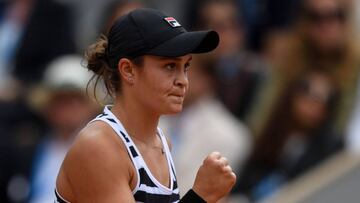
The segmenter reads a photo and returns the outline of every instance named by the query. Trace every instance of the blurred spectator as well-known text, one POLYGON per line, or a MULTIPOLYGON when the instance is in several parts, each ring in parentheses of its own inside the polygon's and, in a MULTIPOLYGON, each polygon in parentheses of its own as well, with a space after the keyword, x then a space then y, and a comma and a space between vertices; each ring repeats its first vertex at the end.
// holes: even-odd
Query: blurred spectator
POLYGON ((257 105, 257 113, 253 114, 251 128, 256 130, 257 141, 253 152, 247 164, 247 168, 239 180, 238 191, 243 192, 256 199, 266 196, 283 183, 299 175, 320 162, 341 148, 350 114, 354 106, 360 63, 356 42, 351 36, 350 26, 348 18, 349 4, 339 0, 305 0, 300 10, 300 15, 292 33, 286 34, 279 32, 276 39, 279 44, 274 50, 269 48, 267 56, 273 65, 274 76, 272 83, 265 87, 260 101, 262 104, 257 105), (308 81, 309 91, 304 91, 300 94, 292 92, 302 90, 293 86, 304 79, 308 81), (325 101, 318 100, 320 93, 324 95, 325 101), (323 86, 322 93, 319 86, 323 86))
POLYGON ((338 97, 335 112, 333 116, 334 122, 334 129, 337 134, 343 135, 351 112, 354 105, 359 73, 360 58, 356 38, 352 34, 348 18, 349 10, 348 4, 343 4, 341 0, 304 0, 303 4, 300 10, 300 15, 292 33, 278 35, 276 41, 281 46, 276 46, 274 52, 272 47, 267 49, 269 60, 272 64, 274 74, 273 81, 268 84, 262 91, 256 111, 252 116, 249 123, 252 129, 255 129, 257 135, 262 133, 267 122, 272 121, 271 109, 272 109, 291 82, 299 79, 299 77, 310 70, 316 70, 329 76, 338 90, 338 97))
POLYGON ((200 15, 200 26, 204 26, 205 28, 217 30, 221 38, 219 47, 212 54, 216 61, 217 83, 217 93, 220 99, 231 112, 240 120, 245 121, 252 109, 254 102, 257 98, 257 89, 261 86, 268 76, 268 70, 267 66, 261 58, 247 51, 244 47, 244 32, 242 23, 239 19, 236 6, 232 0, 213 0, 207 1, 202 5, 199 15, 200 15))
POLYGON ((40 79, 47 63, 59 56, 66 53, 71 53, 74 49, 73 42, 70 36, 71 32, 69 25, 70 21, 66 7, 51 0, 9 0, 0 2, 0 136, 1 140, 0 149, 0 202, 23 202, 28 192, 28 182, 29 172, 28 167, 31 163, 31 154, 37 141, 41 136, 46 128, 42 118, 25 102, 28 89, 40 79))
POLYGON ((249 133, 245 126, 234 118, 229 111, 225 108, 221 102, 217 100, 214 94, 214 64, 207 58, 199 58, 199 56, 193 56, 192 64, 189 73, 190 86, 186 98, 183 112, 174 116, 167 116, 162 118, 160 123, 162 128, 167 135, 171 136, 172 144, 172 152, 177 170, 180 192, 182 194, 192 187, 197 170, 202 163, 203 158, 209 153, 213 151, 218 151, 228 158, 230 164, 235 170, 239 170, 251 147, 251 141, 249 133), (191 162, 188 158, 191 157, 191 162))
POLYGON ((290 83, 274 110, 271 119, 256 142, 252 153, 247 163, 246 168, 238 180, 237 192, 244 193, 254 200, 258 200, 270 194, 284 183, 296 177, 336 152, 342 147, 342 138, 334 133, 332 120, 336 101, 336 88, 333 84, 329 76, 320 72, 312 71, 303 75, 299 80, 290 83))
POLYGON ((45 73, 43 84, 48 91, 45 103, 41 108, 50 128, 45 137, 40 141, 35 153, 32 165, 31 187, 30 196, 30 202, 39 203, 52 202, 57 174, 64 157, 74 137, 78 132, 92 117, 98 113, 95 104, 87 97, 85 89, 88 82, 91 77, 91 73, 81 66, 81 58, 76 56, 66 56, 58 59, 51 63, 45 73))
POLYGON ((43 89, 42 94, 34 94, 34 101, 37 101, 38 109, 44 117, 48 125, 47 133, 29 147, 26 154, 23 154, 23 148, 14 146, 14 152, 11 156, 11 162, 5 166, 9 170, 6 186, 6 197, 4 202, 34 202, 38 203, 52 202, 55 185, 56 176, 66 152, 78 130, 82 128, 97 112, 97 109, 92 101, 87 96, 85 90, 87 83, 91 76, 89 72, 80 65, 82 58, 75 56, 64 56, 53 61, 46 70, 42 84, 43 89))

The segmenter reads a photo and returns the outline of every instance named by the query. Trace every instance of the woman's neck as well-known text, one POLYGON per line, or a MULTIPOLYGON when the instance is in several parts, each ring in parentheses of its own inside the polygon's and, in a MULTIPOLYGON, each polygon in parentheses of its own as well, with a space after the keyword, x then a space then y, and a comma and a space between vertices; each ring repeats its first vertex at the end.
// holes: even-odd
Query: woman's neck
POLYGON ((153 113, 149 109, 142 105, 136 102, 132 101, 128 101, 121 98, 116 98, 112 111, 117 118, 121 121, 129 135, 147 143, 152 143, 156 138, 157 129, 159 118, 160 116, 153 113))

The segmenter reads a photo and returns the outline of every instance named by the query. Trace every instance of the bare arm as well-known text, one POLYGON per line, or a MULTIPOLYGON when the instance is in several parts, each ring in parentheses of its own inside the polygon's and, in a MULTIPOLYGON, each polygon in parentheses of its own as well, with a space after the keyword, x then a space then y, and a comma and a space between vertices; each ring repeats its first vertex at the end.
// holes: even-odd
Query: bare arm
MULTIPOLYGON (((107 130, 100 130, 90 127, 79 134, 74 144, 68 153, 65 159, 61 170, 66 176, 72 191, 74 200, 71 202, 100 202, 104 203, 121 202, 135 202, 130 186, 131 178, 131 173, 130 160, 126 152, 125 147, 111 136, 112 131, 107 132, 107 130)), ((57 186, 61 194, 61 183, 60 185, 61 180, 58 180, 57 186)))

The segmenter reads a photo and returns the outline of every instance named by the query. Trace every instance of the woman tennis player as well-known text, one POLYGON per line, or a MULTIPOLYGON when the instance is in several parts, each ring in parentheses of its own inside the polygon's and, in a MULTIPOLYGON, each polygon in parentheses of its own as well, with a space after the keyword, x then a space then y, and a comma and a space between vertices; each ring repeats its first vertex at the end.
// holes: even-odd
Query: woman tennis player
POLYGON ((112 203, 116 202, 127 203, 135 202, 158 203, 183 202, 208 202, 213 203, 228 194, 235 182, 236 177, 226 159, 216 152, 206 157, 196 176, 193 187, 180 199, 174 167, 170 152, 169 144, 161 130, 157 127, 160 116, 166 114, 173 114, 181 111, 188 84, 187 74, 191 59, 191 53, 203 53, 208 52, 216 48, 219 42, 218 34, 213 31, 188 32, 173 18, 153 9, 137 9, 115 21, 107 36, 103 36, 94 44, 89 47, 87 54, 87 68, 95 73, 97 77, 104 81, 109 94, 114 97, 114 105, 105 107, 104 112, 88 124, 79 134, 64 160, 58 176, 55 193, 57 202, 91 202, 112 203))

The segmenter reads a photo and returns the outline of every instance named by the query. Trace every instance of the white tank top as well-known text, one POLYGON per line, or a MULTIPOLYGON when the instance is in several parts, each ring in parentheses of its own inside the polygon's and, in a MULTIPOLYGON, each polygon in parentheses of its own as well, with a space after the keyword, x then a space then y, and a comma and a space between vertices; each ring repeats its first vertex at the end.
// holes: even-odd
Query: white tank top
MULTIPOLYGON (((126 147, 127 151, 136 170, 137 178, 137 182, 136 186, 132 192, 136 202, 141 203, 175 203, 180 200, 179 191, 177 184, 176 178, 176 174, 173 162, 169 148, 165 137, 160 128, 157 129, 160 138, 163 146, 167 161, 168 165, 171 183, 169 188, 161 184, 152 174, 150 170, 146 164, 141 154, 121 123, 110 110, 111 106, 106 106, 103 113, 98 116, 90 122, 98 121, 102 121, 110 125, 123 142, 126 147)), ((55 190, 56 199, 54 203, 70 203, 67 201, 55 190)))

